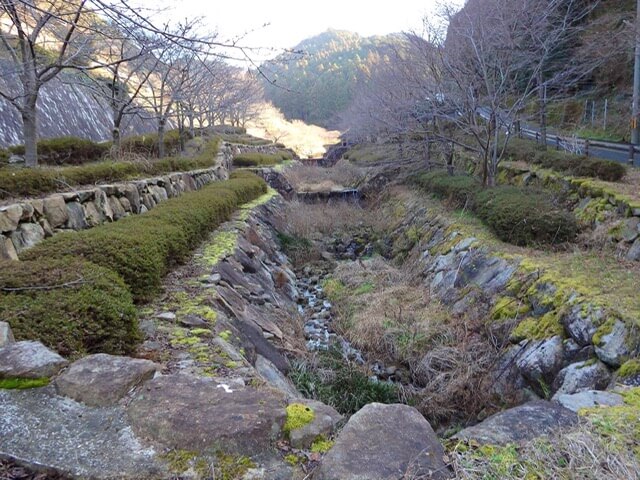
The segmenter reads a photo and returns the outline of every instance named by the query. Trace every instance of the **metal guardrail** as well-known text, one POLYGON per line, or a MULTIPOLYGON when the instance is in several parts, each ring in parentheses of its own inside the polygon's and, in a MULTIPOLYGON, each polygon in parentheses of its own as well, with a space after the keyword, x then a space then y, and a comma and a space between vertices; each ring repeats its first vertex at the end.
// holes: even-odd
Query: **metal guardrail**
MULTIPOLYGON (((636 154, 640 153, 640 146, 628 143, 601 141, 599 140, 585 139, 577 137, 564 137, 559 135, 547 134, 547 145, 554 146, 559 150, 563 150, 578 154, 582 154, 589 157, 593 148, 601 149, 622 154, 627 154, 627 162, 633 165, 636 154)), ((520 137, 528 138, 534 140, 538 143, 541 141, 541 136, 539 131, 525 128, 520 128, 519 133, 520 137)))

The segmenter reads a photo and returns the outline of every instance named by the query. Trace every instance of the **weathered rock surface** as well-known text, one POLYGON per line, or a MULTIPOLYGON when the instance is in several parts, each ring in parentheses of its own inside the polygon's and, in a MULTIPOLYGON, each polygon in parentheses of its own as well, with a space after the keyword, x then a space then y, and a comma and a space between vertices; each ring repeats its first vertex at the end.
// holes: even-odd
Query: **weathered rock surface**
POLYGON ((133 428, 138 435, 170 448, 193 450, 221 449, 229 454, 254 455, 270 450, 272 441, 279 436, 286 417, 284 397, 275 391, 246 388, 237 390, 226 388, 211 380, 184 375, 161 376, 149 381, 137 394, 127 411, 133 428))
POLYGON ((570 394, 561 394, 554 396, 554 400, 567 409, 576 412, 583 408, 591 408, 599 406, 619 406, 625 404, 622 396, 612 392, 591 390, 587 390, 578 393, 570 394))
POLYGON ((67 360, 38 342, 32 341, 23 341, 10 344, 4 348, 0 349, 0 378, 9 378, 13 377, 26 378, 36 378, 51 377, 57 373, 68 364, 67 360))
POLYGON ((566 330, 573 339, 581 346, 585 346, 591 344, 593 335, 596 331, 597 327, 601 322, 604 315, 603 311, 599 309, 588 308, 586 312, 583 305, 575 305, 566 314, 562 316, 561 320, 566 330))
POLYGON ((563 343, 561 337, 557 336, 548 339, 538 340, 529 342, 522 353, 517 360, 516 363, 522 375, 531 383, 534 388, 540 387, 540 382, 551 385, 555 376, 560 370, 562 366, 563 356, 563 343))
POLYGON ((127 394, 131 389, 152 377, 160 369, 159 365, 147 360, 101 354, 96 354, 85 357, 75 362, 54 381, 58 393, 91 406, 105 406, 114 404, 127 394))
POLYGON ((0 348, 5 347, 15 342, 15 339, 9 324, 6 322, 0 322, 0 348))
POLYGON ((302 403, 312 409, 314 413, 314 417, 312 421, 301 428, 292 430, 289 434, 290 444, 295 448, 310 448, 313 442, 320 436, 327 438, 333 433, 335 428, 343 418, 334 408, 318 401, 310 400, 297 400, 296 403, 302 403))
POLYGON ((44 199, 44 213, 52 228, 62 227, 68 221, 68 213, 63 195, 53 195, 44 199))
POLYGON ((285 393, 288 396, 292 398, 297 398, 303 396, 296 389, 292 382, 284 375, 279 371, 275 365, 263 356, 258 354, 256 357, 255 367, 260 376, 273 387, 278 389, 285 393))
POLYGON ((615 367, 619 366, 637 351, 640 346, 640 339, 635 335, 630 332, 628 326, 622 320, 615 320, 609 332, 601 337, 600 341, 595 347, 596 354, 603 362, 615 367))
POLYGON ((466 428, 457 434, 456 438, 475 441, 482 444, 494 444, 503 445, 509 443, 517 443, 533 439, 558 428, 575 424, 578 419, 576 414, 558 404, 542 400, 536 400, 493 415, 477 425, 466 428))
POLYGON ((54 470, 68 476, 84 479, 109 480, 129 479, 154 480, 171 477, 154 458, 156 452, 140 443, 127 424, 123 410, 117 407, 101 408, 90 408, 72 400, 54 395, 52 387, 30 390, 0 390, 0 457, 12 458, 34 469, 54 470))
POLYGON ((414 408, 403 405, 386 405, 374 403, 368 405, 352 416, 337 438, 334 446, 325 456, 320 466, 313 476, 314 480, 387 480, 403 478, 426 478, 435 479, 450 478, 449 473, 443 461, 444 451, 438 439, 427 421, 414 408))
POLYGON ((559 372, 554 383, 554 388, 556 391, 556 395, 563 394, 571 394, 586 390, 601 390, 606 388, 611 379, 611 373, 604 363, 597 361, 587 361, 575 363, 563 369, 559 372))

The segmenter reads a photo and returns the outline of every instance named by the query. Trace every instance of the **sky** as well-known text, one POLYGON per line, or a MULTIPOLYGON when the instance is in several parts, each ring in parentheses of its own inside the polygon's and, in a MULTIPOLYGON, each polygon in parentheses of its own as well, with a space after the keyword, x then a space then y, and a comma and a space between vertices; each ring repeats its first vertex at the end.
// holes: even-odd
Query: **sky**
POLYGON ((243 36, 241 42, 243 46, 258 47, 270 47, 255 54, 263 59, 273 56, 283 49, 293 47, 301 41, 325 31, 330 28, 354 31, 364 36, 379 35, 410 30, 420 30, 425 15, 434 13, 440 0, 372 0, 366 1, 338 0, 156 0, 147 0, 147 5, 152 6, 164 5, 172 9, 164 14, 175 20, 187 17, 202 16, 211 29, 217 31, 220 38, 226 40, 243 36))

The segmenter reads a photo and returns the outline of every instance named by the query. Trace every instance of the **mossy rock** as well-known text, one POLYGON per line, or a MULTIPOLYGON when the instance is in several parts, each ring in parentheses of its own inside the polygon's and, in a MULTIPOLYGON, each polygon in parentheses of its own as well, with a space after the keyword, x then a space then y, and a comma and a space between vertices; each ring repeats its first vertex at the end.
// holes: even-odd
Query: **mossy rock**
POLYGON ((16 262, 0 262, 0 317, 9 322, 17 340, 37 340, 65 356, 76 356, 91 353, 131 354, 141 338, 137 323, 137 314, 130 294, 122 279, 112 271, 78 258, 44 258, 39 260, 16 262))

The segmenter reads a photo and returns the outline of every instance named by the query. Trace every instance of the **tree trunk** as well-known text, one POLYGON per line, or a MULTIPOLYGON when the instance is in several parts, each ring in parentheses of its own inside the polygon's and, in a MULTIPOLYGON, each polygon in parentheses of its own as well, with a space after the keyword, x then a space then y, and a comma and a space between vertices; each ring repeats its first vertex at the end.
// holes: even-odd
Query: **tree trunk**
POLYGON ((119 123, 114 122, 114 126, 112 130, 112 150, 119 158, 121 151, 121 136, 119 123))
POLYGON ((543 85, 542 72, 538 72, 538 86, 539 108, 540 138, 541 137, 542 150, 547 150, 547 132, 546 109, 546 90, 543 85))
POLYGON ((158 158, 164 158, 165 154, 165 146, 164 142, 165 130, 165 124, 166 120, 164 118, 160 118, 158 124, 158 158))
POLYGON ((26 101, 25 109, 21 113, 23 124, 23 132, 25 151, 25 165, 28 167, 35 167, 38 165, 37 146, 37 113, 36 106, 37 96, 33 97, 29 96, 26 101))

